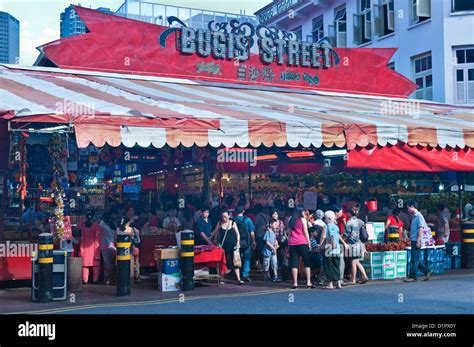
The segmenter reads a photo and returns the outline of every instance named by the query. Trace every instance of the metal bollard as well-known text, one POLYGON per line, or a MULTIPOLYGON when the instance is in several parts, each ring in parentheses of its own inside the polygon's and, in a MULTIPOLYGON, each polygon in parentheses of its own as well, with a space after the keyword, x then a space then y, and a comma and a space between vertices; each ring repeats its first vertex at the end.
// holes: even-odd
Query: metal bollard
POLYGON ((53 235, 49 233, 43 233, 39 235, 38 256, 37 262, 38 264, 38 287, 37 302, 41 303, 45 303, 53 301, 53 235))
POLYGON ((116 247, 117 251, 116 262, 116 276, 117 296, 126 296, 130 295, 131 283, 131 275, 130 277, 131 266, 130 262, 131 258, 131 235, 127 233, 117 233, 117 242, 116 247))
POLYGON ((181 262, 182 284, 182 290, 187 291, 194 290, 194 232, 190 230, 185 230, 181 232, 181 262))

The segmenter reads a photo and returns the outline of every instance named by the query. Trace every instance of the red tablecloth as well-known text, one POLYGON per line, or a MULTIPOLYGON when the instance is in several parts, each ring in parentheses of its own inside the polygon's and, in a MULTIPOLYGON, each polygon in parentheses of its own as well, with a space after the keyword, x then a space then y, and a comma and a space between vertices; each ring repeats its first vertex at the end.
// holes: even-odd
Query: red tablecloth
POLYGON ((0 257, 0 281, 13 280, 30 280, 32 277, 32 262, 31 257, 19 257, 13 256, 11 257, 0 257))
POLYGON ((224 275, 227 270, 226 266, 226 262, 225 253, 223 249, 217 247, 209 251, 195 252, 195 256, 194 258, 195 268, 199 268, 203 266, 212 267, 217 267, 217 263, 220 262, 219 267, 219 274, 224 275))
POLYGON ((167 234, 163 235, 142 235, 142 241, 140 247, 140 255, 139 255, 141 267, 156 267, 156 262, 154 258, 154 252, 155 246, 161 245, 166 247, 169 246, 176 246, 176 236, 171 234, 167 234))

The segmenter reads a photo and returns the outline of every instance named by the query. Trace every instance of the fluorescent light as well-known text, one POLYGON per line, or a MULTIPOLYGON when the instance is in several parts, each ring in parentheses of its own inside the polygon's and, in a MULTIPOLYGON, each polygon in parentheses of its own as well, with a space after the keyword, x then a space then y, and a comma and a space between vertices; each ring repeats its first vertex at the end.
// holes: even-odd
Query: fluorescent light
POLYGON ((287 157, 292 158, 306 157, 310 157, 314 156, 314 153, 310 151, 307 151, 303 152, 291 152, 287 153, 287 157))
POLYGON ((339 150, 330 150, 322 151, 322 155, 325 156, 332 157, 339 156, 343 156, 347 154, 347 150, 345 149, 341 149, 339 150))
POLYGON ((256 157, 256 160, 259 161, 270 160, 274 160, 278 158, 277 155, 273 154, 270 154, 266 155, 261 155, 256 157))

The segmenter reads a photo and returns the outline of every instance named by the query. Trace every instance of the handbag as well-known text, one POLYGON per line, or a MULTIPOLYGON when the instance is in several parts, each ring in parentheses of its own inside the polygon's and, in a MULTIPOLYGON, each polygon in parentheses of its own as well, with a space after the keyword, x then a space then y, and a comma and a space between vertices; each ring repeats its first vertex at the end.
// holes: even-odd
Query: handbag
POLYGON ((238 248, 234 250, 233 255, 233 263, 234 267, 240 268, 242 265, 240 253, 239 249, 238 248))
POLYGON ((367 230, 364 224, 362 223, 359 234, 359 238, 362 243, 363 241, 363 243, 368 241, 369 237, 367 230))

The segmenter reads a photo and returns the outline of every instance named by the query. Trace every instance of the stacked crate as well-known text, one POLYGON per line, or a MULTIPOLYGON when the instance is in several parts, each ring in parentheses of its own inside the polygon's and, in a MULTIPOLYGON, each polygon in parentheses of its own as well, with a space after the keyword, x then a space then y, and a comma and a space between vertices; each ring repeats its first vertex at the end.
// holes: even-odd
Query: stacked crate
POLYGON ((385 252, 369 252, 369 256, 368 259, 362 262, 368 277, 373 280, 378 279, 392 279, 406 277, 407 265, 407 251, 387 251, 385 252))
POLYGON ((446 243, 446 250, 444 258, 445 268, 448 268, 457 269, 461 268, 461 243, 459 242, 450 242, 446 243))

